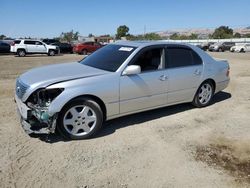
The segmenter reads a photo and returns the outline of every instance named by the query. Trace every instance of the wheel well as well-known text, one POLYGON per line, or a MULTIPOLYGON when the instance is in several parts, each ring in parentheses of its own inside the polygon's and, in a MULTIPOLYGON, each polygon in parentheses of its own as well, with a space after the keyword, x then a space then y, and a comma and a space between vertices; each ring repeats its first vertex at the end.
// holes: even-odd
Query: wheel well
POLYGON ((25 52, 27 51, 23 48, 19 48, 18 47, 17 52, 21 50, 25 51, 25 52))
POLYGON ((78 96, 70 100, 69 102, 75 99, 80 98, 88 98, 94 100, 97 104, 98 102, 98 104, 100 107, 103 113, 104 119, 105 121, 106 119, 106 113, 107 113, 105 104, 104 103, 99 97, 92 95, 80 95, 82 96, 78 96))
POLYGON ((210 78, 208 79, 207 79, 201 83, 208 82, 212 83, 212 84, 214 88, 214 92, 216 89, 216 84, 214 80, 210 78))

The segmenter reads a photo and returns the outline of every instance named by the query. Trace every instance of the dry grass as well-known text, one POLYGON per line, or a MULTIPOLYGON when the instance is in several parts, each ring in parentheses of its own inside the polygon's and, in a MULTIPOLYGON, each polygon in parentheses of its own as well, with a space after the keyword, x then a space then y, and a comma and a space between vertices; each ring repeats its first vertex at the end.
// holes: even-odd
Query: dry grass
POLYGON ((250 140, 231 140, 221 137, 219 137, 210 142, 211 143, 205 146, 198 146, 196 150, 195 156, 196 160, 202 161, 206 163, 210 166, 216 166, 221 168, 228 172, 230 175, 234 176, 237 182, 241 182, 243 181, 249 183, 250 183, 250 140))

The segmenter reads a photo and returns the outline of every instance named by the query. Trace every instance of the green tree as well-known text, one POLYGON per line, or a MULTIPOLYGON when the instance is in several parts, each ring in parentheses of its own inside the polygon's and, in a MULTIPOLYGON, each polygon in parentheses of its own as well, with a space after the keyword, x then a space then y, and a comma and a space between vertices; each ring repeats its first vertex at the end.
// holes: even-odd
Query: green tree
POLYGON ((161 36, 159 34, 155 33, 147 33, 147 35, 146 33, 144 37, 145 39, 146 40, 161 40, 161 36))
POLYGON ((234 34, 234 38, 241 38, 241 34, 237 32, 237 33, 234 34))
POLYGON ((0 36, 0 40, 4 40, 2 39, 6 38, 6 36, 2 34, 0 36))
POLYGON ((227 26, 221 26, 218 28, 216 28, 212 36, 214 39, 219 39, 232 38, 233 36, 233 29, 232 29, 227 26))
POLYGON ((129 35, 128 31, 129 33, 129 27, 126 26, 126 25, 122 25, 118 27, 117 30, 116 39, 121 39, 121 37, 125 37, 129 35))
POLYGON ((62 32, 60 37, 62 41, 72 42, 73 40, 77 40, 79 35, 79 32, 75 32, 72 30, 69 32, 62 32))
POLYGON ((174 40, 178 40, 179 39, 179 35, 176 33, 175 33, 171 35, 170 38, 170 39, 174 40))

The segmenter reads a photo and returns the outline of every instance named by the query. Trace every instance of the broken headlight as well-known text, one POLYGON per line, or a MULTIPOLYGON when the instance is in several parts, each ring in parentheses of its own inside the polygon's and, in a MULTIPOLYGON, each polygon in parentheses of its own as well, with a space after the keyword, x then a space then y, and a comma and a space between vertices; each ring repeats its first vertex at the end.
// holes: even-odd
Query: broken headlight
POLYGON ((38 105, 40 107, 48 107, 50 105, 51 101, 53 101, 56 97, 62 93, 64 89, 62 88, 58 88, 54 89, 40 89, 34 92, 29 98, 27 102, 30 103, 32 103, 34 105, 38 105))
POLYGON ((60 88, 55 88, 57 89, 40 89, 36 91, 28 98, 27 102, 28 108, 29 106, 32 110, 31 109, 31 114, 36 117, 39 121, 44 122, 48 122, 50 117, 49 118, 48 112, 48 108, 50 104, 56 97, 62 93, 64 89, 60 88))

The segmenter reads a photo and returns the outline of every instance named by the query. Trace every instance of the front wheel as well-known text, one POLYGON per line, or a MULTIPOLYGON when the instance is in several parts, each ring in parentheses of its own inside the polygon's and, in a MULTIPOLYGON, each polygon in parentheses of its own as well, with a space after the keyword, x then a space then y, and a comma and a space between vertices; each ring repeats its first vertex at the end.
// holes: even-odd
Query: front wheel
POLYGON ((96 102, 91 99, 85 98, 80 98, 72 101, 65 106, 59 114, 57 124, 57 129, 60 134, 68 139, 75 139, 73 140, 89 138, 95 134, 102 127, 103 119, 103 115, 102 111, 100 107, 96 102))
POLYGON ((49 50, 48 55, 49 56, 55 56, 55 51, 53 50, 49 50))
POLYGON ((214 94, 214 87, 212 83, 208 81, 207 81, 203 83, 202 83, 200 87, 198 89, 195 96, 193 101, 192 104, 197 107, 203 107, 208 106, 211 102, 212 98, 214 94))

